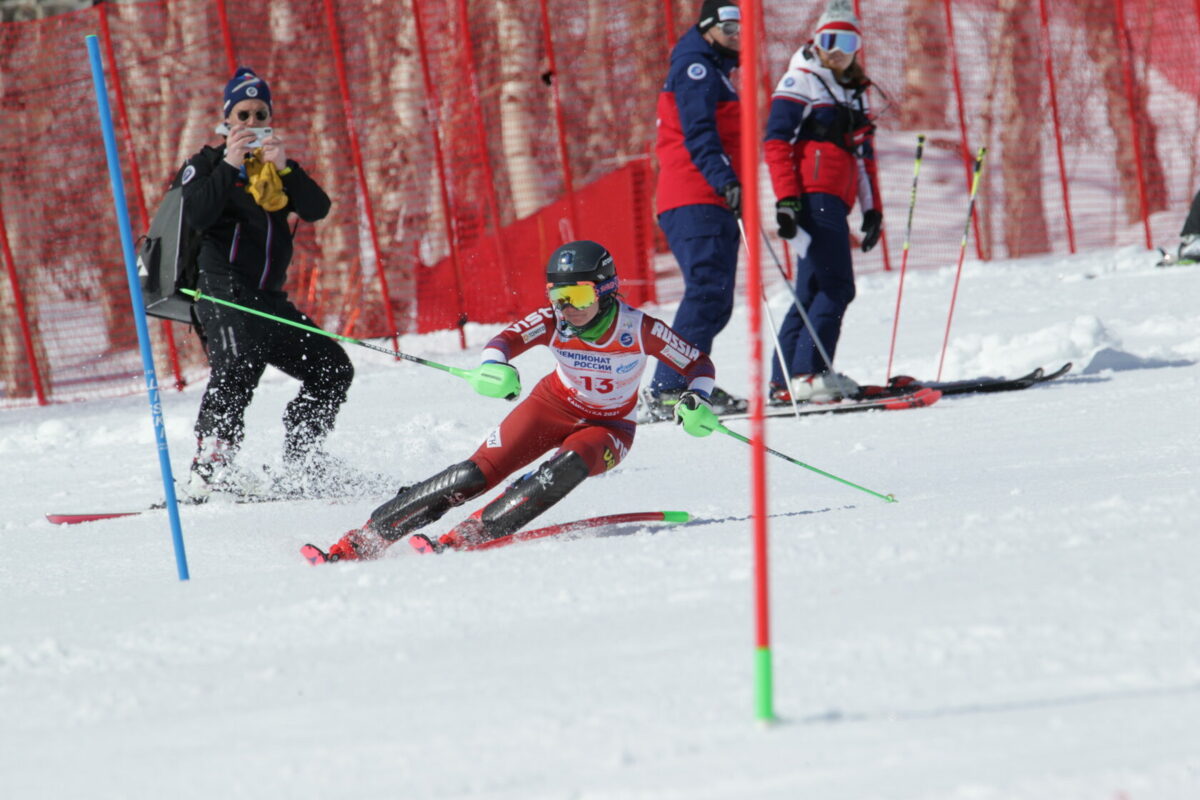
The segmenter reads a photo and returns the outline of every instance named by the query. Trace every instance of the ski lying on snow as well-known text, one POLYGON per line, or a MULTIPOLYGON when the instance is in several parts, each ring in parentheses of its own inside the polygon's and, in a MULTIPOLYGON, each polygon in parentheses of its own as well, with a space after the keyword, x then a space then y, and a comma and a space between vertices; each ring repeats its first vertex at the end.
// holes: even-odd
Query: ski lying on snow
MULTIPOLYGON (((653 511, 651 512, 633 512, 593 517, 578 520, 515 533, 473 545, 465 545, 454 549, 469 551, 493 549, 518 543, 590 529, 635 522, 658 522, 679 523, 691 521, 691 516, 688 512, 676 511, 653 511)), ((419 533, 411 535, 408 539, 409 543, 418 553, 427 554, 440 552, 445 549, 443 545, 436 543, 427 536, 419 533)))
POLYGON ((1022 390, 1038 384, 1054 380, 1068 373, 1073 365, 1071 361, 1054 371, 1047 374, 1041 366, 1025 375, 1013 379, 987 377, 946 382, 924 382, 905 376, 894 376, 887 387, 874 387, 885 391, 895 389, 906 390, 916 386, 922 386, 938 390, 944 395, 951 395, 971 393, 985 393, 1022 390))
POLYGON ((140 515, 156 509, 150 508, 136 511, 97 513, 48 513, 44 515, 50 523, 57 525, 74 525, 101 520, 140 515))
MULTIPOLYGON (((64 513, 48 513, 44 515, 50 523, 57 525, 73 525, 102 520, 135 516, 165 510, 166 506, 164 502, 158 502, 141 509, 110 512, 64 513)), ((333 503, 342 500, 359 499, 357 495, 349 495, 345 497, 311 497, 292 495, 277 495, 275 496, 232 498, 222 497, 210 504, 214 507, 220 507, 228 505, 247 505, 280 502, 284 501, 325 500, 333 503)), ((179 500, 178 505, 182 508, 209 506, 208 502, 198 503, 179 500)))
MULTIPOLYGON (((790 406, 772 406, 764 411, 763 417, 784 417, 805 416, 820 414, 838 414, 862 412, 877 410, 899 410, 926 407, 935 404, 942 395, 940 390, 923 387, 901 393, 858 400, 845 400, 829 403, 803 403, 799 405, 798 412, 790 406)), ((719 416, 723 422, 749 419, 751 415, 746 413, 719 416)))

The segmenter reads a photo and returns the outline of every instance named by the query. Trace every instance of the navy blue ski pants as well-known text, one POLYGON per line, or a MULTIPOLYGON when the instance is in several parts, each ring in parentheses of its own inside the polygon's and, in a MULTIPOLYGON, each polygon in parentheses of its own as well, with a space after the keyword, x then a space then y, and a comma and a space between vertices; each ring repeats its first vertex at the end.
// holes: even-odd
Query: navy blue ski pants
MULTIPOLYGON (((843 200, 833 194, 812 193, 803 195, 803 207, 797 221, 813 237, 805 256, 797 259, 795 288, 798 298, 830 358, 834 360, 843 317, 848 306, 855 296, 855 287, 847 216, 849 211, 843 200)), ((781 348, 791 376, 822 372, 828 368, 803 319, 793 304, 782 323, 779 335, 781 348)), ((777 359, 773 359, 772 382, 781 384, 785 382, 777 359)))
MULTIPOLYGON (((732 315, 740 238, 736 217, 726 208, 711 204, 694 204, 669 210, 659 215, 659 223, 684 276, 685 292, 671 326, 681 337, 707 354, 711 354, 714 338, 726 325, 732 315)), ((652 391, 680 390, 686 387, 686 379, 660 361, 651 384, 652 391)))

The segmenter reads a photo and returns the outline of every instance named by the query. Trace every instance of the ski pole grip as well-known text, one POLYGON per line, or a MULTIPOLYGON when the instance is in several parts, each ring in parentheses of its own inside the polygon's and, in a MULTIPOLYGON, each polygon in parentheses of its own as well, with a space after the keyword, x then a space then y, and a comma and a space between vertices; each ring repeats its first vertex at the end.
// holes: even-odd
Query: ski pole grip
POLYGON ((516 369, 507 363, 489 362, 481 365, 473 370, 465 371, 463 376, 479 394, 489 397, 512 400, 520 395, 521 387, 519 376, 516 369))

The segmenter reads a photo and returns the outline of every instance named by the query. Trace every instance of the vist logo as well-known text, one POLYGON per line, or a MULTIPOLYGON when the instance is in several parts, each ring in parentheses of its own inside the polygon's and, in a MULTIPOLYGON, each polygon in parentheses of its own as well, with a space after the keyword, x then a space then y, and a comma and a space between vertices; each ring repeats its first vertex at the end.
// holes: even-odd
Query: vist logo
POLYGON ((549 307, 545 307, 529 314, 509 326, 508 330, 519 333, 539 325, 544 326, 545 321, 553 318, 553 310, 549 307))

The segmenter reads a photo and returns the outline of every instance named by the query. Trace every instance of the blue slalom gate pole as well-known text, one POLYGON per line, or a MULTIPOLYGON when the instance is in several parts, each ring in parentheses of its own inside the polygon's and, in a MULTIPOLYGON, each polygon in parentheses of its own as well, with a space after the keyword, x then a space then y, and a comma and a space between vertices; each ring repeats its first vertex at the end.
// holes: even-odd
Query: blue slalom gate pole
POLYGON ((127 204, 97 37, 89 34, 86 39, 97 103, 125 263, 126 272, 157 446, 168 514, 170 521, 179 580, 189 580, 189 575, 166 436, 158 384, 138 274, 127 204))

